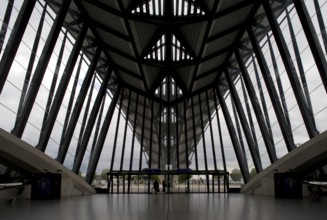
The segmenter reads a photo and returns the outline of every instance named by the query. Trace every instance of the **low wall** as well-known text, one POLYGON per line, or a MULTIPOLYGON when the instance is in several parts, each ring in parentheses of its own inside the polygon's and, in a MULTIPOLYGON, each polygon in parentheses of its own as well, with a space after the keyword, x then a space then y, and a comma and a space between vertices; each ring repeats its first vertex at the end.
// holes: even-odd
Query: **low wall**
MULTIPOLYGON (((283 173, 286 172, 291 172, 300 173, 303 171, 308 169, 321 161, 327 161, 327 130, 298 147, 275 162, 254 177, 246 184, 242 187, 241 192, 243 193, 259 195, 274 195, 274 174, 277 172, 283 173)), ((304 196, 308 195, 307 186, 303 185, 303 192, 304 196)))
MULTIPOLYGON (((72 196, 79 195, 92 194, 96 193, 95 189, 90 185, 86 182, 79 176, 52 158, 25 142, 11 134, 7 132, 0 128, 0 158, 7 160, 26 171, 32 174, 41 173, 45 172, 45 171, 54 173, 59 172, 62 174, 61 191, 61 196, 72 196)), ((26 186, 24 191, 21 197, 26 198, 30 198, 31 192, 31 186, 26 186)))

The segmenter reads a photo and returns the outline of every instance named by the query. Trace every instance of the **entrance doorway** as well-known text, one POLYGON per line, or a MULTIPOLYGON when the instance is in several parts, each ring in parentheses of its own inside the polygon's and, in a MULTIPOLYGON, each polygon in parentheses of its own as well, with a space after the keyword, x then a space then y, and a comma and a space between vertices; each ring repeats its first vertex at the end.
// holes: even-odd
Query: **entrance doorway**
POLYGON ((121 193, 153 193, 153 187, 154 181, 159 181, 159 193, 224 193, 228 192, 229 186, 229 173, 222 171, 193 171, 189 170, 177 171, 161 171, 157 169, 153 170, 146 169, 141 172, 117 171, 109 172, 107 180, 107 192, 112 194, 121 193))

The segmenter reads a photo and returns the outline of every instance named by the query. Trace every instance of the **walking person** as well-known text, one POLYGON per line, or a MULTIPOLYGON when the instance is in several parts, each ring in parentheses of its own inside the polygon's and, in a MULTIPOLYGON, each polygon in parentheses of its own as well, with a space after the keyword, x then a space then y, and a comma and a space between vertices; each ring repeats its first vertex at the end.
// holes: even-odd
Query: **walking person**
POLYGON ((153 184, 153 188, 155 193, 159 192, 159 183, 156 179, 153 184))
POLYGON ((166 184, 164 179, 162 182, 163 192, 165 192, 166 184))

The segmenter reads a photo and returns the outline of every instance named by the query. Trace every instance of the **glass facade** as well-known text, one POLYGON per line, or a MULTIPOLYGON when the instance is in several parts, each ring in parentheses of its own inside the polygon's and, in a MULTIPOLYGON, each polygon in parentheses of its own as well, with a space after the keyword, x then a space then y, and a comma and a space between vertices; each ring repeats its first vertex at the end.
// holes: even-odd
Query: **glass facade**
MULTIPOLYGON (((135 176, 145 175, 148 182, 150 176, 149 171, 160 170, 162 178, 168 177, 169 184, 179 183, 179 171, 191 170, 193 177, 182 181, 184 185, 191 181, 199 185, 201 181, 206 187, 205 192, 225 190, 209 185, 222 178, 226 185, 235 170, 241 173, 240 178, 230 179, 231 183, 246 183, 255 175, 294 149, 326 130, 327 104, 327 62, 326 9, 326 0, 242 2, 232 1, 225 3, 186 0, 164 1, 133 1, 129 4, 107 1, 67 1, 51 0, 23 1, 5 0, 0 11, 0 128, 20 138, 82 176, 89 183, 105 169, 112 178, 109 182, 131 180, 132 176, 138 185, 142 179, 135 176), (135 34, 133 23, 149 22, 149 27, 144 28, 144 39, 152 31, 154 36, 146 46, 135 34), (172 28, 163 25, 166 31, 152 30, 151 26, 171 17, 172 28), (193 35, 206 41, 198 47, 192 47, 193 35), (245 14, 242 23, 232 19, 232 13, 245 14), (201 34, 197 35, 186 28, 192 24, 201 34), (221 42, 227 44, 230 40, 231 46, 215 50, 221 42), (95 16, 102 11, 107 11, 112 17, 95 16), (135 61, 136 71, 129 61, 135 61), (190 70, 194 71, 194 76, 188 76, 190 70), (202 21, 208 28, 201 28, 202 21), (115 46, 108 40, 115 39, 115 46), (87 12, 90 18, 83 17, 87 12)), ((0 165, 1 174, 13 172, 5 159, 0 165)), ((315 172, 325 174, 323 167, 315 172)), ((185 187, 179 186, 178 191, 185 191, 185 187)))

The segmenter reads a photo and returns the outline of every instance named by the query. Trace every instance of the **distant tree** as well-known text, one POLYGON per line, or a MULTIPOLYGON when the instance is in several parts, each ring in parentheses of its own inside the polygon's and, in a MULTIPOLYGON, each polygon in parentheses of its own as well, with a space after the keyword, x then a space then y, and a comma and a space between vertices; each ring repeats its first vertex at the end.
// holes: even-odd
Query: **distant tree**
POLYGON ((238 169, 233 169, 230 174, 231 179, 234 181, 240 181, 242 179, 242 175, 240 170, 238 169))
POLYGON ((106 180, 107 180, 107 174, 110 170, 106 168, 102 170, 101 175, 101 179, 106 180))
POLYGON ((131 177, 133 180, 137 180, 140 181, 146 179, 147 179, 147 175, 135 175, 131 177))
POLYGON ((159 181, 159 176, 157 175, 151 175, 150 178, 150 180, 155 181, 155 180, 159 181))
POLYGON ((178 183, 182 183, 192 178, 192 175, 184 174, 180 174, 182 175, 179 175, 178 179, 178 183))
POLYGON ((252 168, 250 172, 250 176, 251 178, 257 175, 257 173, 255 169, 256 168, 252 168))
POLYGON ((218 181, 218 180, 222 182, 223 180, 224 182, 225 176, 223 175, 214 175, 214 180, 217 181, 218 181))

